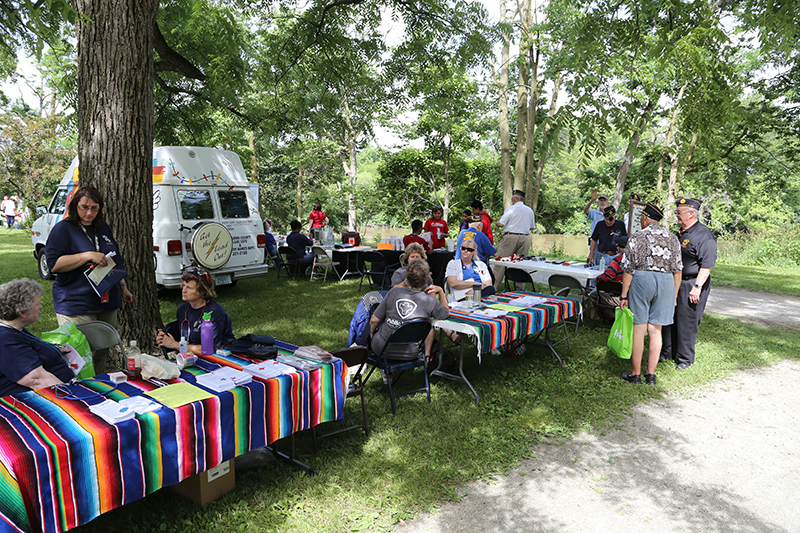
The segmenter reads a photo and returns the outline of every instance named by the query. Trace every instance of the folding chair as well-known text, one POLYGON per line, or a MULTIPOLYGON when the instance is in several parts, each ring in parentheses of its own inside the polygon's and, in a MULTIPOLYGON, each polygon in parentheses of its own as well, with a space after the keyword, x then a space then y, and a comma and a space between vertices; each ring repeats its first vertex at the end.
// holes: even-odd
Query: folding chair
POLYGON ((596 311, 597 319, 606 326, 610 327, 613 322, 614 311, 617 306, 615 305, 611 305, 606 299, 601 297, 601 291, 608 294, 613 297, 617 297, 621 296, 622 286, 622 282, 618 281, 598 281, 596 284, 597 292, 595 293, 595 299, 594 303, 596 311), (610 311, 611 321, 606 321, 602 314, 604 310, 610 311))
MULTIPOLYGON (((76 327, 85 335, 93 354, 93 359, 96 359, 96 353, 101 350, 107 350, 114 346, 119 347, 123 358, 125 357, 125 348, 117 331, 113 326, 105 322, 99 321, 93 321, 84 323, 76 324, 76 327)), ((94 369, 101 374, 106 372, 106 369, 94 369)))
POLYGON ((366 347, 360 346, 345 348, 330 352, 336 357, 341 358, 351 371, 349 387, 345 397, 348 398, 359 396, 361 398, 362 418, 362 423, 353 425, 321 435, 317 435, 316 430, 316 426, 312 426, 312 435, 314 442, 314 453, 317 454, 319 441, 324 438, 339 434, 354 429, 363 428, 366 436, 369 437, 368 421, 364 391, 363 371, 366 365, 367 359, 369 355, 369 351, 366 347))
POLYGON ((390 336, 381 354, 370 354, 366 364, 372 367, 364 380, 365 384, 376 368, 380 370, 386 374, 392 414, 396 414, 395 399, 403 396, 425 391, 427 395, 427 400, 430 404, 430 389, 427 370, 427 365, 424 355, 420 356, 420 346, 430 331, 432 325, 426 320, 416 320, 404 324, 395 330, 390 336), (423 367, 424 387, 398 394, 394 394, 393 387, 405 372, 418 367, 423 367), (400 372, 395 378, 391 377, 394 372, 400 372))
POLYGON ((575 318, 574 322, 565 320, 565 323, 574 324, 576 327, 575 332, 577 333, 578 327, 582 321, 583 309, 587 296, 585 288, 580 281, 570 276, 558 274, 554 274, 549 277, 548 282, 551 294, 559 296, 569 296, 572 291, 577 291, 576 296, 580 302, 581 306, 581 311, 575 318))
POLYGON ((282 263, 281 268, 278 269, 278 278, 281 278, 281 269, 286 272, 287 277, 294 278, 296 277, 298 268, 298 261, 294 250, 290 247, 285 245, 278 247, 278 251, 279 257, 282 263))
POLYGON ((510 282, 527 284, 530 283, 532 292, 536 292, 535 288, 535 284, 529 272, 525 270, 516 268, 507 268, 505 272, 505 291, 514 290, 516 289, 510 282))
POLYGON ((379 251, 367 251, 362 254, 362 259, 365 264, 359 284, 359 292, 366 276, 371 290, 380 290, 388 287, 390 280, 388 273, 387 265, 385 257, 379 251), (369 263, 369 268, 366 267, 369 263))
POLYGON ((311 281, 320 276, 317 271, 318 268, 324 270, 323 282, 327 280, 328 271, 334 267, 339 265, 339 262, 334 262, 331 257, 328 256, 326 251, 322 247, 316 246, 312 246, 312 252, 314 255, 310 279, 311 281))

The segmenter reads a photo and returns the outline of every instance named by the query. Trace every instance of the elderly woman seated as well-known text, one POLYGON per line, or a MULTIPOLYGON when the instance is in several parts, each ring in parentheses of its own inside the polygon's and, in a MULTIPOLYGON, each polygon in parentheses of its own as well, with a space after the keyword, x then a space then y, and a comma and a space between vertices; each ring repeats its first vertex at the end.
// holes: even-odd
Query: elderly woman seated
MULTIPOLYGON (((371 347, 376 354, 382 353, 388 339, 395 330, 407 322, 423 319, 444 319, 450 316, 446 295, 440 286, 431 285, 425 288, 430 272, 427 263, 422 260, 415 260, 409 264, 406 271, 405 286, 393 287, 386 295, 383 301, 376 309, 370 320, 370 332, 372 336, 371 347)), ((431 351, 434 339, 434 331, 432 328, 424 343, 424 352, 427 360, 431 360, 431 351)))
POLYGON ((67 382, 73 378, 74 374, 65 361, 62 354, 68 351, 43 341, 24 329, 38 320, 42 306, 39 300, 45 290, 37 283, 26 278, 22 278, 0 285, 0 396, 4 396, 47 387, 67 382))
MULTIPOLYGON (((402 266, 393 273, 391 280, 392 287, 404 285, 406 276, 407 265, 416 260, 422 260, 427 262, 427 255, 422 245, 416 243, 412 243, 407 246, 404 253, 400 257, 400 262, 402 266)), ((432 276, 429 275, 423 290, 434 284, 433 281, 432 276)))

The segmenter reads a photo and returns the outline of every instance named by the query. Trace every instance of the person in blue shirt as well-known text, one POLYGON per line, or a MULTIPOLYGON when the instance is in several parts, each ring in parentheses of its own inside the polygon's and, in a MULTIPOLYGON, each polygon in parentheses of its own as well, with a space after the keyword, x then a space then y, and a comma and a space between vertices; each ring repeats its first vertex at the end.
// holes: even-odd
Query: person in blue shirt
MULTIPOLYGON (((114 268, 124 271, 124 262, 111 230, 104 220, 104 202, 98 190, 90 186, 85 186, 78 189, 69 204, 66 218, 55 225, 47 240, 45 252, 48 269, 56 275, 52 290, 53 303, 59 325, 71 320, 77 324, 99 320, 116 327, 118 310, 122 305, 134 301, 124 277, 103 295, 98 295, 83 273, 93 266, 105 267, 108 263, 107 254, 113 251, 114 268)), ((94 369, 99 374, 105 373, 108 349, 94 351, 94 369)))
POLYGON ((482 217, 479 215, 473 215, 470 219, 469 228, 460 232, 457 240, 454 259, 460 259, 462 243, 465 239, 469 239, 473 240, 476 247, 476 258, 484 263, 488 263, 489 259, 497 253, 497 249, 493 245, 486 235, 482 231, 482 217))
POLYGON ((462 300, 472 296, 473 287, 476 283, 481 285, 482 298, 496 293, 492 281, 487 265, 476 258, 476 242, 468 235, 463 240, 459 249, 462 252, 460 258, 451 260, 447 265, 446 274, 447 282, 456 301, 462 300))
POLYGON ((62 354, 67 352, 67 348, 61 348, 41 340, 29 332, 26 327, 38 321, 42 307, 39 299, 44 293, 44 287, 29 279, 23 278, 0 284, 0 396, 21 393, 67 382, 74 378, 74 374, 65 361, 62 354))
POLYGON ((217 302, 213 300, 216 296, 213 278, 205 271, 197 267, 191 267, 182 274, 182 298, 185 302, 177 310, 176 317, 180 334, 178 340, 171 334, 160 329, 156 337, 156 342, 159 346, 173 350, 178 350, 180 335, 186 338, 189 352, 201 354, 201 325, 204 315, 210 315, 214 333, 214 348, 220 348, 235 340, 231 320, 222 306, 217 302))
MULTIPOLYGON (((298 220, 293 220, 290 224, 291 232, 286 238, 286 245, 294 250, 296 259, 298 263, 298 272, 301 273, 313 262, 314 254, 306 252, 306 248, 314 245, 313 241, 307 236, 300 232, 302 225, 298 220)), ((287 262, 292 262, 289 257, 287 262)))

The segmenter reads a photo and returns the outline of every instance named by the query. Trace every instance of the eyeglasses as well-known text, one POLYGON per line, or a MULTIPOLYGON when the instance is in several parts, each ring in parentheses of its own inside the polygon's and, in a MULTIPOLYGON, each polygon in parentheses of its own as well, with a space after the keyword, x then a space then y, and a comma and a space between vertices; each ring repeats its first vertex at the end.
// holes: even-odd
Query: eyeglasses
POLYGON ((183 277, 199 280, 204 279, 210 286, 211 278, 207 271, 203 269, 196 266, 193 266, 186 269, 183 273, 183 277))
POLYGON ((78 208, 83 211, 88 211, 95 212, 99 211, 99 205, 95 205, 91 206, 88 205, 78 204, 78 208))
POLYGON ((680 216, 685 214, 689 212, 689 210, 681 211, 677 211, 676 209, 676 216, 680 216))
POLYGON ((462 247, 461 248, 462 251, 474 252, 475 250, 474 248, 462 247))

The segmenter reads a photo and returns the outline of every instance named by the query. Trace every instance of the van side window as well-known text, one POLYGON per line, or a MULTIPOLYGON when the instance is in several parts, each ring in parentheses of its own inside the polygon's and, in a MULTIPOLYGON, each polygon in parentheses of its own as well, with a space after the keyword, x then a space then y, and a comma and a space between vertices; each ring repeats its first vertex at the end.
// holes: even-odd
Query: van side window
POLYGON ((51 206, 49 212, 55 214, 64 214, 66 211, 66 204, 68 196, 68 189, 59 189, 56 194, 52 201, 51 206))
POLYGON ((237 190, 229 191, 219 191, 219 200, 223 218, 249 218, 249 213, 248 204, 246 195, 244 191, 237 190))
POLYGON ((214 214, 213 206, 209 191, 201 190, 178 190, 178 196, 180 204, 181 216, 184 220, 214 219, 214 214))

